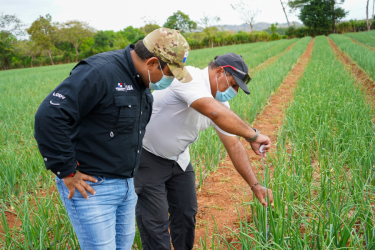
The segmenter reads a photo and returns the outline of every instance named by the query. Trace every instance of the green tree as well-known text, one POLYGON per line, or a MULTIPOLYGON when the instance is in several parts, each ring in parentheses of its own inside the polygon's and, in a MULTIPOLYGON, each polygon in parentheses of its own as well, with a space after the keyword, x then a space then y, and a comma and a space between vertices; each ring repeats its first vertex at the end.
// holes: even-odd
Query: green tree
POLYGON ((204 34, 205 33, 208 40, 211 45, 212 49, 214 47, 214 43, 216 35, 219 31, 219 29, 215 26, 209 26, 211 27, 207 27, 203 29, 204 34))
POLYGON ((199 23, 204 27, 202 28, 201 28, 206 35, 208 41, 212 48, 214 47, 214 43, 216 35, 220 30, 219 28, 219 24, 221 20, 220 17, 216 16, 209 16, 204 13, 203 16, 204 14, 203 18, 201 18, 199 23))
POLYGON ((54 65, 53 59, 52 56, 54 45, 57 39, 57 29, 56 25, 52 23, 52 17, 48 14, 47 13, 46 17, 40 16, 37 20, 33 22, 31 26, 27 29, 27 33, 30 35, 30 39, 45 52, 49 55, 52 65, 54 65))
POLYGON ((176 12, 172 14, 166 21, 163 26, 164 27, 173 29, 178 30, 183 33, 183 32, 190 31, 197 28, 197 23, 191 20, 190 21, 190 17, 179 10, 176 12))
MULTIPOLYGON (((331 31, 335 33, 335 23, 345 17, 348 13, 349 12, 345 12, 342 8, 338 7, 338 5, 342 4, 346 1, 344 0, 323 0, 323 1, 326 5, 330 7, 329 13, 331 21, 331 31)), ((314 2, 314 0, 289 0, 288 4, 291 9, 293 10, 302 9, 304 6, 308 5, 312 2, 314 2)), ((316 2, 312 4, 316 5, 316 2)))
POLYGON ((325 35, 329 34, 332 29, 333 16, 335 16, 335 21, 343 17, 347 14, 343 9, 338 7, 333 13, 331 6, 331 1, 323 0, 310 0, 308 4, 304 5, 301 9, 299 17, 303 24, 309 28, 311 35, 315 36, 316 35, 325 34, 325 35))
POLYGON ((279 23, 274 23, 276 24, 271 24, 270 31, 271 29, 271 34, 270 39, 271 41, 280 39, 280 35, 277 33, 276 32, 278 24, 279 23))
POLYGON ((36 42, 31 40, 21 40, 23 41, 18 41, 15 46, 17 51, 21 56, 30 57, 31 57, 30 65, 33 67, 33 61, 35 61, 36 60, 38 56, 40 56, 42 52, 39 46, 37 46, 36 42))
POLYGON ((23 36, 25 33, 24 29, 24 24, 14 15, 5 15, 2 13, 0 13, 0 63, 3 69, 8 69, 11 65, 12 58, 14 55, 15 50, 14 46, 17 41, 17 37, 23 36))
POLYGON ((16 15, 5 15, 2 13, 0 13, 0 31, 2 34, 1 38, 0 38, 2 42, 6 42, 6 40, 11 38, 12 37, 19 37, 25 35, 24 27, 25 25, 20 21, 22 20, 18 19, 16 15))
POLYGON ((117 32, 117 34, 121 36, 126 40, 133 44, 142 39, 145 37, 145 33, 140 29, 132 27, 133 26, 129 26, 124 29, 120 31, 117 32))
POLYGON ((161 28, 160 27, 158 24, 154 24, 151 23, 147 24, 141 28, 142 30, 146 35, 157 29, 161 28))
POLYGON ((98 31, 94 36, 94 48, 98 49, 102 52, 103 52, 105 47, 110 45, 109 41, 109 37, 106 33, 102 31, 98 31))
POLYGON ((89 38, 94 36, 94 29, 87 24, 86 22, 82 22, 77 20, 73 20, 64 23, 60 25, 59 37, 62 41, 66 41, 71 43, 74 46, 76 54, 76 61, 78 61, 79 53, 79 48, 84 41, 89 38))

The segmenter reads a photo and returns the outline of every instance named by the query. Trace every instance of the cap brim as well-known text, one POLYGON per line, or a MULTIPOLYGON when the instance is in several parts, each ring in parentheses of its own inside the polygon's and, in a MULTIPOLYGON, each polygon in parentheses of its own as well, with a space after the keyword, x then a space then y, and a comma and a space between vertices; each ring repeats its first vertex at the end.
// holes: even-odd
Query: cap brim
POLYGON ((234 74, 232 74, 232 75, 236 82, 239 86, 246 94, 250 94, 250 92, 245 82, 234 74))
POLYGON ((172 73, 176 78, 178 80, 183 83, 187 83, 191 81, 192 81, 193 78, 192 77, 186 68, 187 67, 183 67, 181 68, 180 66, 173 64, 167 64, 172 73))

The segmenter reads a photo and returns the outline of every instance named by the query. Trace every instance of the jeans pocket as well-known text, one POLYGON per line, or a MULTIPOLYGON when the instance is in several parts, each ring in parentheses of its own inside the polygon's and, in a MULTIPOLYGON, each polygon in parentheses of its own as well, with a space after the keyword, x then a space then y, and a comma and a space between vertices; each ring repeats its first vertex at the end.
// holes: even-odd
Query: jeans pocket
POLYGON ((63 180, 59 179, 56 175, 55 177, 55 181, 57 184, 61 184, 59 183, 63 180))
POLYGON ((105 178, 106 177, 100 176, 91 176, 97 179, 97 182, 96 183, 89 181, 85 180, 85 182, 91 186, 97 186, 102 184, 105 178))

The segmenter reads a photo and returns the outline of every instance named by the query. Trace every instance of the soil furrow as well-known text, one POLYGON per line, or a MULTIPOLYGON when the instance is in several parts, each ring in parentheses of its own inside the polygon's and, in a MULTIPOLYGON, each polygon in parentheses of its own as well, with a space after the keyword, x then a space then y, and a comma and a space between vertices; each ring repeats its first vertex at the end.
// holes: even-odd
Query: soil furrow
POLYGON ((353 43, 354 41, 354 43, 367 48, 371 50, 375 51, 375 48, 368 45, 362 43, 350 37, 348 38, 350 38, 353 43))
POLYGON ((258 65, 256 68, 252 69, 250 67, 249 72, 252 75, 256 72, 264 68, 275 61, 277 59, 291 49, 295 44, 296 43, 293 43, 284 50, 284 51, 277 55, 268 59, 264 62, 258 65))
POLYGON ((367 99, 371 104, 374 108, 375 106, 375 93, 374 89, 375 87, 375 83, 363 69, 359 66, 358 66, 356 62, 351 59, 349 55, 340 50, 338 46, 336 45, 332 39, 328 38, 331 47, 339 61, 350 71, 356 82, 358 84, 362 87, 363 91, 365 91, 367 99))
MULTIPOLYGON (((239 221, 238 212, 243 219, 244 215, 243 211, 236 211, 236 203, 253 200, 252 193, 248 185, 237 172, 230 160, 228 155, 220 164, 217 170, 205 179, 204 183, 198 194, 198 208, 196 232, 195 247, 200 246, 200 238, 204 239, 207 227, 208 236, 211 236, 215 225, 213 219, 215 220, 219 233, 224 236, 230 232, 225 227, 236 229, 239 221)), ((303 55, 299 59, 282 83, 277 91, 270 99, 267 105, 257 117, 252 126, 258 128, 262 134, 268 135, 274 144, 279 129, 282 124, 286 109, 292 100, 294 88, 301 77, 311 57, 314 44, 314 39, 312 39, 303 55)), ((254 154, 247 142, 242 139, 240 140, 246 149, 251 160, 254 173, 258 172, 256 166, 261 166, 260 157, 254 154)), ((272 150, 276 149, 276 145, 272 145, 272 150)), ((226 236, 227 241, 231 241, 230 237, 226 236)), ((248 220, 252 217, 247 215, 248 220)))

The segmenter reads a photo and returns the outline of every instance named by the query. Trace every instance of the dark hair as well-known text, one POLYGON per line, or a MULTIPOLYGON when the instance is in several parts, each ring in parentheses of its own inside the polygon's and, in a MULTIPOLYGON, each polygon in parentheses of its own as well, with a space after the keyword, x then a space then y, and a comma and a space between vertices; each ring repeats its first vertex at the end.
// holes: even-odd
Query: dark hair
POLYGON ((139 40, 136 44, 134 50, 137 55, 143 60, 150 59, 148 58, 156 57, 159 61, 161 68, 164 69, 164 68, 167 64, 158 56, 155 55, 149 51, 146 47, 143 42, 143 40, 139 40))
MULTIPOLYGON (((210 61, 209 66, 208 64, 209 69, 215 69, 219 67, 221 67, 214 61, 210 61)), ((228 76, 229 76, 232 74, 230 73, 224 69, 225 74, 228 76)), ((219 56, 215 56, 214 60, 216 60, 218 57, 219 56)))

